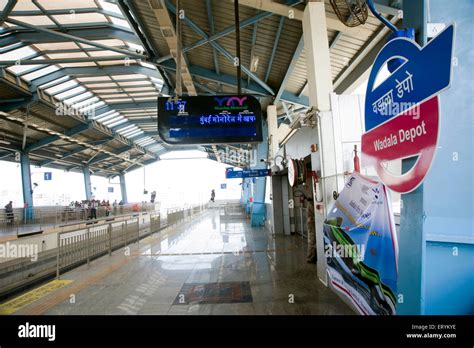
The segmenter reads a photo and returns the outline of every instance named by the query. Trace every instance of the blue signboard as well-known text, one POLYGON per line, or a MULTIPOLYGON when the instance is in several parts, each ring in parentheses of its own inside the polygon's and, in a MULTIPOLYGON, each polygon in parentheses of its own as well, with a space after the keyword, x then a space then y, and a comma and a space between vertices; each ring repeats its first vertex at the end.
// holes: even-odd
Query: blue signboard
POLYGON ((450 86, 452 71, 452 62, 454 35, 454 26, 450 25, 423 48, 411 40, 404 38, 396 38, 388 42, 377 55, 368 81, 365 106, 365 132, 362 136, 362 161, 365 166, 372 166, 384 184, 394 191, 401 193, 411 192, 421 184, 429 171, 437 148, 440 128, 439 94, 450 86), (394 175, 387 170, 383 163, 414 157, 418 158, 413 167, 401 175, 394 175), (375 82, 386 62, 402 61, 389 77, 377 86, 375 82))
POLYGON ((366 96, 365 119, 366 132, 370 130, 437 94, 449 87, 451 78, 454 29, 453 24, 447 28, 423 48, 410 39, 404 38, 399 38, 389 41, 380 52, 376 59, 369 78, 366 96), (380 70, 385 63, 395 59, 402 59, 404 63, 376 88, 374 84, 380 70))
POLYGON ((51 181, 52 179, 52 172, 44 172, 44 180, 47 181, 51 181))
POLYGON ((223 184, 221 184, 221 189, 226 189, 226 187, 227 187, 225 183, 223 184))
POLYGON ((271 176, 271 170, 269 169, 265 169, 243 170, 235 170, 232 168, 228 168, 226 171, 226 178, 228 179, 241 178, 253 178, 258 177, 271 176))
POLYGON ((248 95, 237 96, 229 95, 227 96, 184 96, 178 99, 163 97, 158 97, 158 131, 162 140, 169 144, 211 144, 234 143, 254 143, 262 141, 262 113, 260 103, 255 97, 248 95))

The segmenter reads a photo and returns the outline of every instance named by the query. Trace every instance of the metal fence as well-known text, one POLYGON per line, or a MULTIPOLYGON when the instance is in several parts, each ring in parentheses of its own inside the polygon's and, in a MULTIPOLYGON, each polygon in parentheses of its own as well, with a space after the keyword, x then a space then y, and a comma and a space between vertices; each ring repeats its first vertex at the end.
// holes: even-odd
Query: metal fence
POLYGON ((58 279, 62 270, 74 267, 85 262, 89 264, 91 259, 107 254, 111 255, 112 251, 118 248, 127 246, 128 244, 139 240, 139 221, 138 217, 134 217, 124 221, 106 223, 89 227, 83 230, 75 231, 59 232, 57 236, 57 249, 56 276, 58 279))
MULTIPOLYGON (((16 234, 16 236, 27 233, 41 231, 47 228, 52 229, 74 222, 81 222, 90 219, 91 214, 90 209, 86 209, 66 207, 47 207, 43 208, 33 208, 15 209, 12 215, 0 210, 0 234, 9 235, 16 234)), ((99 219, 107 218, 109 216, 116 216, 138 212, 143 212, 152 211, 154 207, 152 205, 142 204, 140 205, 135 203, 114 207, 110 209, 103 207, 96 208, 96 218, 99 219)))
MULTIPOLYGON (((98 225, 94 225, 80 230, 59 232, 57 236, 56 274, 56 278, 59 279, 61 272, 67 270, 84 263, 90 264, 90 260, 106 254, 111 255, 113 250, 123 247, 125 247, 131 243, 139 241, 140 235, 139 216, 134 216, 129 219, 121 221, 103 223, 98 225)), ((177 208, 169 209, 167 213, 167 225, 171 225, 193 216, 195 212, 200 212, 205 209, 205 205, 183 208, 177 208)), ((159 212, 150 212, 150 235, 159 230, 162 226, 162 221, 159 212)))

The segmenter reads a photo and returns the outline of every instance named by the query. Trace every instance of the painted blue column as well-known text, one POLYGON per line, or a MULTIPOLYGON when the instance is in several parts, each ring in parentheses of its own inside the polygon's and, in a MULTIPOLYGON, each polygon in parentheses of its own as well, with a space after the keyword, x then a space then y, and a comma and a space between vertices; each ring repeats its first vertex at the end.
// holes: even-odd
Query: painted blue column
MULTIPOLYGON (((254 180, 253 191, 253 200, 252 209, 251 226, 263 226, 265 222, 266 211, 265 206, 265 197, 266 181, 266 177, 260 177, 249 180, 254 180)), ((257 155, 254 162, 254 166, 251 167, 251 169, 267 169, 267 164, 266 162, 268 154, 268 127, 265 121, 262 128, 263 138, 263 142, 257 145, 257 155), (265 161, 261 161, 262 158, 265 161)))
POLYGON ((92 188, 90 174, 89 168, 88 166, 84 166, 83 169, 84 180, 86 197, 87 200, 91 200, 92 198, 92 188))
MULTIPOLYGON (((472 191, 474 184, 473 138, 472 99, 473 91, 472 78, 474 74, 472 45, 474 32, 471 15, 474 10, 474 3, 469 0, 459 0, 455 2, 447 2, 443 0, 430 0, 427 7, 428 0, 404 1, 404 18, 405 26, 420 27, 418 43, 426 42, 426 26, 428 16, 432 23, 456 24, 452 82, 451 87, 440 95, 441 117, 438 150, 430 171, 422 187, 412 193, 402 196, 403 202, 399 249, 399 295, 403 295, 403 303, 399 303, 397 309, 400 314, 474 314, 474 221, 474 199, 472 191)), ((410 167, 410 161, 406 159, 403 163, 404 171, 410 167)))
POLYGON ((120 185, 121 191, 122 201, 124 204, 128 203, 127 193, 126 188, 125 173, 121 173, 119 176, 120 181, 120 185))
POLYGON ((23 218, 26 220, 33 218, 33 193, 31 181, 31 175, 29 155, 26 153, 22 153, 20 158, 22 186, 24 207, 24 214, 23 218))

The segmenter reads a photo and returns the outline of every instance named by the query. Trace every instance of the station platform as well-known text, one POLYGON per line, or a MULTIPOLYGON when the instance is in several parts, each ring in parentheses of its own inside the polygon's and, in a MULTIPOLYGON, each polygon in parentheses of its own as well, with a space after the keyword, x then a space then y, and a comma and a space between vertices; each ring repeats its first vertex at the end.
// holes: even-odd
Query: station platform
POLYGON ((306 245, 299 236, 273 236, 263 227, 251 227, 248 220, 221 220, 218 210, 210 209, 188 219, 170 226, 123 249, 116 250, 111 256, 104 256, 68 272, 61 274, 60 278, 0 304, 0 311, 5 314, 26 315, 74 315, 93 314, 122 315, 179 314, 204 315, 297 314, 352 315, 353 311, 318 280, 315 265, 306 263, 306 245))

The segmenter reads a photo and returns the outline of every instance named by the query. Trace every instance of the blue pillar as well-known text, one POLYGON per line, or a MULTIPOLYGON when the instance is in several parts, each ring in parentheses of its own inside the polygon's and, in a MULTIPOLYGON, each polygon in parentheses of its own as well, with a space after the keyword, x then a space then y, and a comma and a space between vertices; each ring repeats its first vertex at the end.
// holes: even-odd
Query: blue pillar
MULTIPOLYGON (((265 217, 266 213, 265 204, 266 177, 259 177, 255 178, 255 182, 253 186, 253 196, 252 213, 251 222, 252 226, 263 226, 265 221, 265 217)), ((266 161, 268 154, 268 127, 265 121, 262 128, 263 136, 263 142, 257 145, 257 155, 255 159, 255 164, 250 168, 255 169, 266 169, 267 167, 266 161), (261 159, 265 159, 262 163, 261 159)))
POLYGON ((119 175, 121 192, 122 198, 122 202, 125 203, 123 204, 128 203, 126 187, 125 174, 126 173, 122 173, 119 175))
POLYGON ((87 200, 91 200, 92 198, 92 188, 90 174, 89 168, 88 166, 84 166, 83 169, 84 180, 86 197, 87 200))
MULTIPOLYGON (((402 196, 403 206, 401 214, 399 252, 399 279, 398 286, 399 296, 403 294, 403 302, 397 305, 398 314, 457 314, 474 314, 474 303, 472 295, 474 291, 474 231, 474 210, 472 189, 474 180, 471 174, 474 167, 473 155, 472 80, 474 74, 472 45, 473 37, 473 27, 471 15, 474 10, 474 3, 469 0, 459 0, 455 2, 440 0, 425 0, 404 1, 404 25, 418 28, 417 41, 421 44, 427 42, 426 27, 428 15, 432 23, 456 24, 453 74, 451 87, 440 95, 441 117, 438 150, 430 171, 423 185, 414 192, 402 196)), ((403 170, 409 169, 414 160, 404 160, 403 170)))
POLYGON ((29 157, 27 153, 22 153, 20 158, 22 186, 24 207, 24 219, 28 220, 33 217, 33 193, 31 181, 31 177, 30 162, 29 157))

